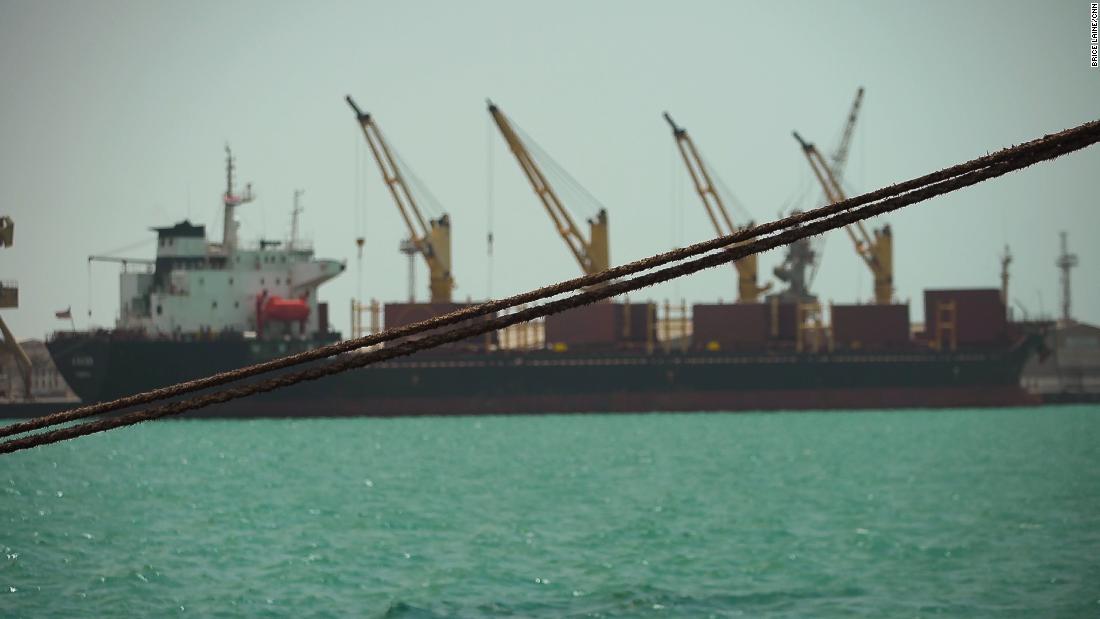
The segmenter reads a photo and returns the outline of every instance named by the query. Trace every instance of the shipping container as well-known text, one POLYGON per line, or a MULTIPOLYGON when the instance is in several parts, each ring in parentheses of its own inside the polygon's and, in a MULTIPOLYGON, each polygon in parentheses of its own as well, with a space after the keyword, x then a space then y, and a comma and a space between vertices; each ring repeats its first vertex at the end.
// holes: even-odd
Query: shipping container
POLYGON ((957 346, 964 347, 1003 343, 1008 339, 1008 331, 1005 306, 997 289, 951 289, 929 290, 924 291, 925 327, 924 340, 935 343, 939 334, 942 346, 949 346, 951 339, 952 322, 954 326, 954 336, 957 346))
POLYGON ((781 302, 776 298, 772 298, 766 303, 769 313, 769 337, 780 342, 794 342, 798 335, 798 304, 790 302, 781 302))
POLYGON ((615 341, 615 322, 614 317, 615 305, 610 303, 596 303, 560 312, 546 317, 545 322, 545 340, 550 347, 564 345, 569 346, 610 344, 615 341))
POLYGON ((839 350, 882 350, 907 347, 910 343, 909 308, 907 304, 876 305, 832 305, 830 310, 834 347, 839 350))
MULTIPOLYGON (((383 310, 384 329, 390 329, 400 327, 451 313, 473 305, 473 303, 385 303, 383 310)), ((457 348, 467 349, 474 348, 483 348, 495 342, 495 334, 475 336, 445 346, 452 349, 457 348)), ((432 330, 412 337, 421 337, 428 334, 433 334, 437 330, 432 330)), ((486 320, 492 318, 495 314, 477 318, 473 320, 486 320)))
POLYGON ((616 320, 616 328, 620 335, 619 341, 623 341, 638 344, 652 343, 656 341, 657 318, 656 305, 652 303, 631 303, 629 304, 613 304, 620 309, 615 312, 616 320))
POLYGON ((545 323, 545 339, 548 346, 554 348, 648 345, 656 341, 656 320, 655 305, 648 303, 595 303, 547 316, 545 323))
POLYGON ((769 304, 755 303, 735 303, 731 304, 695 304, 692 309, 693 347, 697 349, 718 350, 751 350, 764 348, 771 336, 771 308, 769 304))

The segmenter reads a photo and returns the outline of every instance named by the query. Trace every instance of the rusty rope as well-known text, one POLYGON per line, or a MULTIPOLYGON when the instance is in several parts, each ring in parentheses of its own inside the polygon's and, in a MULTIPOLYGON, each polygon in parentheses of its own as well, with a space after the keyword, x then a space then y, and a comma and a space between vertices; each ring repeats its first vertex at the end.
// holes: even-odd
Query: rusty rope
MULTIPOLYGON (((690 255, 728 246, 732 243, 782 229, 779 233, 651 273, 588 290, 568 298, 402 343, 397 346, 368 352, 328 364, 187 400, 0 443, 0 453, 7 453, 171 415, 322 377, 478 335, 692 273, 833 229, 1017 170, 1083 148, 1100 141, 1100 122, 1093 122, 922 177, 878 190, 837 204, 633 263, 592 276, 579 278, 499 301, 487 303, 407 327, 327 347, 335 348, 374 338, 384 341, 458 322, 462 319, 494 311, 488 308, 540 293, 537 299, 561 293, 551 291, 574 284, 581 286, 607 281, 622 271, 635 272, 675 260, 667 257, 690 255), (802 226, 807 219, 816 214, 816 220, 802 226), (894 196, 879 202, 883 196, 894 196)), ((267 365, 266 371, 303 362, 310 352, 239 370, 254 372, 222 381, 234 380, 259 373, 253 369, 267 365)), ((183 385, 193 385, 235 373, 227 373, 183 385)), ((150 398, 152 392, 131 397, 160 399, 169 395, 150 398)), ((201 385, 187 390, 201 389, 210 385, 201 385)))
POLYGON ((113 400, 80 407, 0 427, 0 438, 211 388, 266 373, 458 323, 471 318, 485 315, 590 286, 680 260, 687 257, 812 221, 861 205, 1001 162, 1095 130, 1097 121, 1056 134, 1050 135, 898 184, 799 214, 654 256, 594 274, 573 279, 496 301, 491 301, 459 310, 445 315, 378 333, 329 345, 262 363, 113 400))

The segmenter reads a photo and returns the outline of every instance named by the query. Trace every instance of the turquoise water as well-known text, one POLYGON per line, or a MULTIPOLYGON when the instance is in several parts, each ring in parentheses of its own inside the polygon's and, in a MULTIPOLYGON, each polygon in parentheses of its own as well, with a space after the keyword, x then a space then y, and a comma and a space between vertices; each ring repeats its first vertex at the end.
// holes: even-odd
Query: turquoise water
POLYGON ((1100 615, 1100 407, 1066 407, 1017 410, 472 418, 158 422, 0 458, 0 616, 525 617, 932 616, 1094 617, 1100 615))

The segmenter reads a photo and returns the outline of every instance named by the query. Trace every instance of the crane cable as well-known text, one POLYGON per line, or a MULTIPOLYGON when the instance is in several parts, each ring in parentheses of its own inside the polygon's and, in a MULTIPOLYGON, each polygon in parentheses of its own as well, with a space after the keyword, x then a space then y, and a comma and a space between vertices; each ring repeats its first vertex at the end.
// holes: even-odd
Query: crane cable
POLYGON ((589 287, 576 295, 506 315, 478 321, 389 347, 378 349, 305 370, 164 405, 19 438, 0 443, 0 454, 12 452, 151 420, 319 378, 478 335, 679 277, 834 229, 1021 169, 1086 147, 1100 141, 1100 121, 1095 121, 949 168, 824 207, 604 271, 498 301, 489 302, 426 321, 229 372, 104 403, 66 411, 0 428, 1 437, 216 386, 251 376, 461 322, 505 308, 589 287), (589 286, 710 251, 721 250, 664 269, 611 283, 594 290, 589 286))
POLYGON ((493 151, 494 138, 492 117, 486 117, 486 124, 486 229, 487 256, 486 279, 486 298, 492 298, 494 257, 494 193, 495 185, 493 151))
POLYGON ((559 195, 561 204, 573 217, 579 215, 585 219, 590 219, 596 216, 600 210, 606 210, 602 202, 574 177, 534 139, 513 122, 514 131, 544 175, 551 188, 559 195))

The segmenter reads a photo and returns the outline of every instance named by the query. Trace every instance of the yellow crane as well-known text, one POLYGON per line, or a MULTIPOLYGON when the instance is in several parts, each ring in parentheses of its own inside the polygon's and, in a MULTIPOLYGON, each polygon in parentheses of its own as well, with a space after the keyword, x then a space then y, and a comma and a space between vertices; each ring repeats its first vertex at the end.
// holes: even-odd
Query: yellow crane
POLYGON ((565 207, 507 118, 490 100, 488 104, 489 112, 558 232, 586 275, 600 272, 609 269, 608 219, 606 209, 600 208, 595 217, 588 219, 590 236, 586 239, 565 207))
MULTIPOLYGON (((874 279, 874 296, 876 304, 888 304, 893 301, 892 236, 889 224, 875 230, 871 236, 861 221, 845 228, 857 252, 871 271, 874 279)), ((813 171, 823 188, 828 200, 832 203, 843 201, 846 197, 833 171, 813 144, 807 142, 795 131, 794 136, 798 141, 813 171)))
MULTIPOLYGON (((753 226, 752 221, 741 227, 734 224, 723 202, 720 194, 716 191, 707 167, 686 130, 675 123, 666 111, 664 117, 671 127, 680 152, 709 218, 713 225, 718 236, 727 236, 739 230, 753 226)), ((754 254, 733 262, 733 265, 738 275, 738 301, 743 303, 758 302, 761 293, 771 289, 771 283, 759 287, 757 256, 754 254)))
POLYGON ((423 256, 428 268, 430 280, 430 300, 434 303, 449 303, 452 299, 452 292, 455 285, 451 270, 451 236, 449 215, 444 214, 437 219, 427 219, 423 216, 393 155, 382 134, 370 115, 361 111, 351 97, 347 95, 346 100, 354 111, 372 153, 377 162, 384 181, 408 229, 410 239, 402 244, 423 256))
MULTIPOLYGON (((852 139, 859 114, 864 94, 864 87, 859 87, 848 113, 840 139, 830 158, 830 168, 835 178, 842 184, 852 139)), ((810 279, 811 283, 815 277, 820 264, 819 259, 823 253, 825 235, 819 235, 811 240, 813 250, 815 255, 810 279)))

